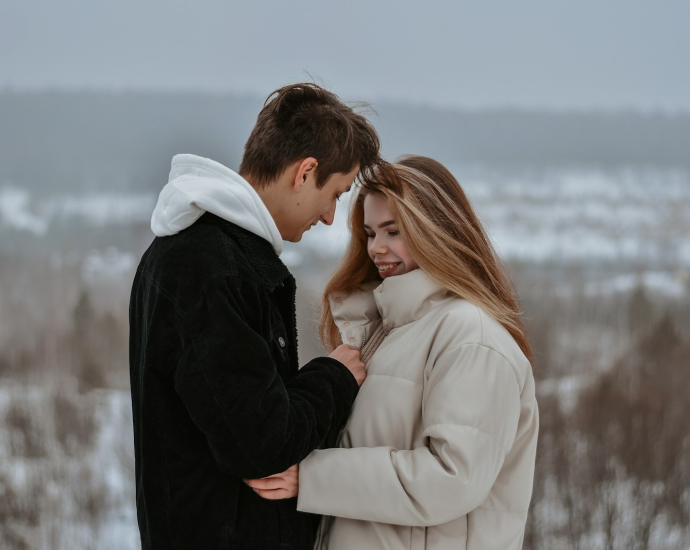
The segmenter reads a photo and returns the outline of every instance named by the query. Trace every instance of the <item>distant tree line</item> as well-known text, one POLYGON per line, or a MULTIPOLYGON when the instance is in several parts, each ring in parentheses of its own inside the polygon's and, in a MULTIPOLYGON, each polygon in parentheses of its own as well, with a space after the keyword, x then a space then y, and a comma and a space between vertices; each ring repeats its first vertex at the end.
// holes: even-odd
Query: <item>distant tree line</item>
MULTIPOLYGON (((238 167, 244 144, 263 102, 260 96, 208 95, 184 93, 24 92, 0 91, 0 185, 8 183, 48 192, 92 190, 159 190, 165 181, 172 155, 185 152, 211 157, 233 168, 238 167)), ((628 111, 614 112, 567 112, 505 109, 477 111, 462 111, 377 102, 371 117, 380 132, 386 156, 393 157, 403 153, 427 154, 449 163, 474 163, 492 166, 549 166, 553 165, 648 166, 677 167, 690 171, 690 113, 674 115, 628 111)))

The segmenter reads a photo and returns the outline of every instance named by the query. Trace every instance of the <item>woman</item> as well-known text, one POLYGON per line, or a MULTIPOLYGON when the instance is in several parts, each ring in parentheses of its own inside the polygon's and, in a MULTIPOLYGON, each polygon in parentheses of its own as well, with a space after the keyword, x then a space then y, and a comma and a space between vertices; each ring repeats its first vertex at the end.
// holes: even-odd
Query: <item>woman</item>
MULTIPOLYGON (((362 360, 368 364, 367 377, 356 399, 338 448, 313 451, 299 466, 298 510, 327 515, 320 527, 316 547, 322 550, 363 549, 520 549, 532 488, 538 427, 538 412, 531 369, 531 352, 507 276, 457 180, 441 164, 427 157, 410 156, 379 172, 375 181, 363 184, 350 217, 352 237, 343 260, 324 291, 321 333, 327 350, 344 343, 362 348, 362 360)), ((279 489, 278 475, 271 486, 253 485, 258 488, 279 489)))

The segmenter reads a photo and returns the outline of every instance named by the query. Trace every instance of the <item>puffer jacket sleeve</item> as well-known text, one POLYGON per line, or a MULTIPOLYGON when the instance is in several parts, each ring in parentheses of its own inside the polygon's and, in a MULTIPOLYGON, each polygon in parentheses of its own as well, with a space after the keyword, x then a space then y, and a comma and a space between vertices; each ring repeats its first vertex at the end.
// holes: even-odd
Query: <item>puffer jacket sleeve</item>
POLYGON ((258 312, 262 311, 260 292, 254 286, 229 277, 219 277, 206 285, 197 303, 186 315, 182 324, 183 352, 178 361, 174 379, 175 388, 192 420, 201 431, 220 469, 241 478, 259 478, 282 472, 300 461, 321 444, 329 431, 343 423, 347 416, 358 389, 356 380, 343 364, 331 358, 323 357, 312 360, 285 384, 279 375, 268 344, 255 327, 258 312))
POLYGON ((495 350, 479 344, 464 344, 445 351, 437 358, 426 378, 422 414, 426 445, 413 450, 398 450, 388 447, 316 450, 300 464, 298 510, 360 520, 412 526, 426 526, 442 524, 467 514, 485 501, 498 475, 515 438, 520 412, 520 389, 515 371, 507 360, 495 350))

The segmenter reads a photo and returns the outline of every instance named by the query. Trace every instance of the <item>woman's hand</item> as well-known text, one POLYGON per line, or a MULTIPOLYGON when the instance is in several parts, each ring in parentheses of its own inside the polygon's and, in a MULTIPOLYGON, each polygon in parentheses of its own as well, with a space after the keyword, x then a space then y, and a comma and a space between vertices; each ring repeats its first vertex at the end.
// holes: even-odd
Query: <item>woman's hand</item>
POLYGON ((296 464, 284 472, 263 478, 252 480, 244 480, 244 482, 254 490, 260 497, 271 500, 276 500, 297 497, 299 490, 299 464, 296 464))

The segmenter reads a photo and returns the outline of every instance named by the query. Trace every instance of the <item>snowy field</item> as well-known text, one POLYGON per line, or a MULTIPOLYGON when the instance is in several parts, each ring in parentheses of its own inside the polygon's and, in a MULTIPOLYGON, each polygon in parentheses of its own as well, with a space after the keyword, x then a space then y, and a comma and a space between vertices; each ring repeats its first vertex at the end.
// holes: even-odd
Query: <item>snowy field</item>
MULTIPOLYGON (((640 283, 655 293, 677 298, 688 292, 690 276, 690 177, 687 172, 668 170, 611 170, 575 169, 534 172, 493 172, 472 167, 456 167, 453 171, 461 182, 502 258, 532 264, 557 264, 606 265, 610 269, 591 272, 585 291, 590 295, 629 291, 640 283)), ((0 186, 0 235, 44 238, 72 232, 88 231, 99 234, 133 226, 147 227, 157 196, 148 194, 99 194, 42 198, 6 183, 0 186)), ((300 244, 286 243, 283 259, 288 266, 297 269, 317 258, 336 261, 348 239, 347 216, 350 194, 342 197, 332 228, 319 224, 307 232, 300 244)), ((70 250, 70 257, 53 254, 53 262, 81 262, 88 277, 112 277, 130 272, 136 264, 135 254, 120 244, 103 246, 98 249, 70 250)), ((568 285, 561 285, 559 292, 569 293, 568 285)))
POLYGON ((97 390, 81 395, 72 388, 9 384, 0 385, 0 413, 5 420, 0 429, 0 511, 3 515, 1 548, 62 549, 77 549, 122 550, 140 548, 134 503, 134 470, 130 397, 127 391, 97 390))
MULTIPOLYGON (((686 172, 667 170, 558 170, 534 173, 496 173, 461 167, 453 170, 491 235, 500 254, 505 258, 535 261, 572 260, 621 260, 654 263, 671 263, 690 268, 690 243, 687 238, 690 227, 690 178, 686 172)), ((157 197, 149 194, 102 194, 41 198, 9 183, 0 186, 0 226, 6 231, 25 231, 41 236, 70 222, 97 228, 148 222, 157 197)), ((347 205, 349 193, 343 196, 332 229, 318 225, 305 235, 304 241, 310 249, 324 255, 338 256, 347 239, 347 205)), ((295 265, 301 259, 296 248, 285 258, 295 265)))

